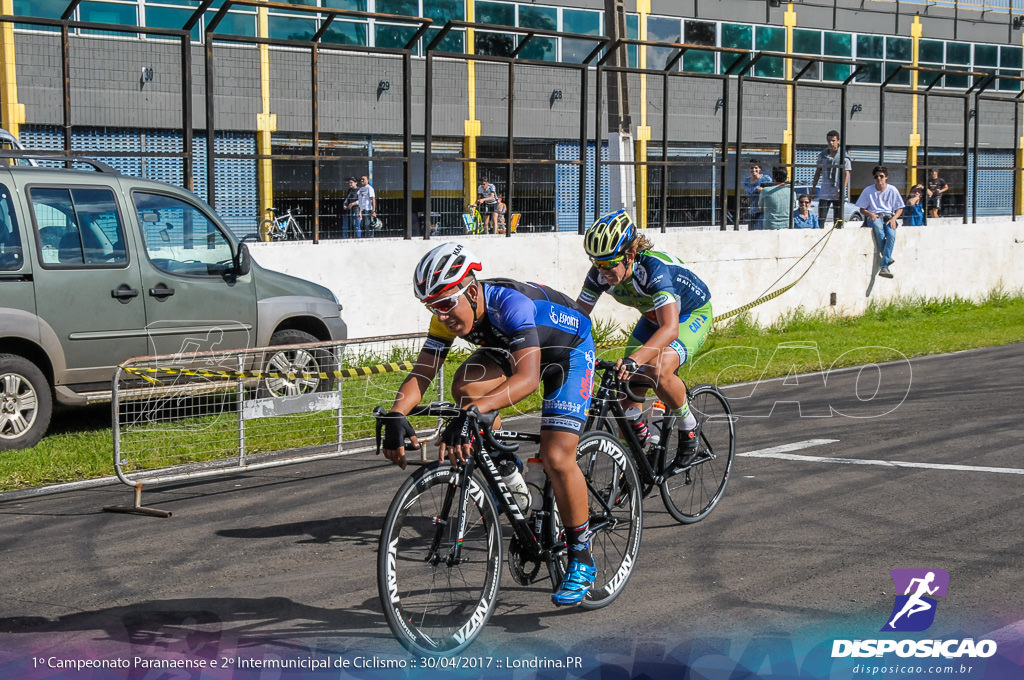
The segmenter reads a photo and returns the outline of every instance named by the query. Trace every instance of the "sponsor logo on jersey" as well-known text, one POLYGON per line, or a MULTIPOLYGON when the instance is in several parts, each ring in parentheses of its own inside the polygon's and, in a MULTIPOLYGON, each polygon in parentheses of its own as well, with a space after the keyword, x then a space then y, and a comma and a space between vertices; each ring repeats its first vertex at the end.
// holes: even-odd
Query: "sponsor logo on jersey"
POLYGON ((579 324, 580 320, 578 316, 564 312, 553 307, 549 308, 549 317, 554 324, 559 327, 568 329, 577 332, 579 328, 579 324))

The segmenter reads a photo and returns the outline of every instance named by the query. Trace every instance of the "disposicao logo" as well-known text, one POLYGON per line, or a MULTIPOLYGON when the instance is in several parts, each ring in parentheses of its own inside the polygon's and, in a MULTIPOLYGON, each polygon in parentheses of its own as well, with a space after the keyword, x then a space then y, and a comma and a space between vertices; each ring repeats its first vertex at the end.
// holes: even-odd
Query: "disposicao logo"
POLYGON ((886 625, 880 631, 920 632, 928 629, 934 621, 938 603, 935 597, 946 597, 950 577, 944 569, 895 569, 890 572, 895 585, 897 594, 892 612, 886 625))
MULTIPOLYGON (((890 571, 897 592, 892 610, 881 632, 918 632, 926 630, 933 624, 938 604, 936 597, 946 597, 950 576, 945 570, 932 568, 928 569, 897 569, 890 571)), ((997 643, 992 640, 977 640, 967 638, 938 640, 934 639, 913 640, 903 639, 833 640, 832 658, 853 657, 881 657, 894 652, 898 657, 989 658, 997 652, 997 643)))

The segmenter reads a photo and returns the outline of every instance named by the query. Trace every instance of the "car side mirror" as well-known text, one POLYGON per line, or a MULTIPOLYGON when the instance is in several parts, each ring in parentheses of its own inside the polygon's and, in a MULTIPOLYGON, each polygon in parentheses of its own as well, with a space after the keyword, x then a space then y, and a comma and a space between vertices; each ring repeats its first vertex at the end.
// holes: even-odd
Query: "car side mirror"
POLYGON ((239 244, 237 252, 234 259, 234 267, 237 276, 244 276, 250 272, 251 268, 251 256, 248 248, 245 243, 239 244))

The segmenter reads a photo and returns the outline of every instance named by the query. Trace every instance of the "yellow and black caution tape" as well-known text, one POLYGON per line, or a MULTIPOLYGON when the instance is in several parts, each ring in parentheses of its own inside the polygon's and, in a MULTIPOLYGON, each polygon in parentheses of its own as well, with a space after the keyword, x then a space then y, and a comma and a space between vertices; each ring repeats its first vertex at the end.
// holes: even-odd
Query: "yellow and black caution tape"
POLYGON ((333 371, 311 372, 239 371, 199 369, 183 369, 152 367, 125 367, 125 372, 143 379, 152 384, 160 384, 160 379, 156 376, 179 376, 208 378, 218 380, 259 379, 285 379, 292 380, 317 378, 323 380, 334 378, 342 379, 390 373, 411 370, 414 364, 410 361, 401 361, 362 367, 339 369, 333 371))
POLYGON ((828 240, 836 228, 841 228, 842 220, 837 220, 835 224, 788 269, 774 282, 768 288, 772 288, 794 268, 801 261, 820 244, 823 245, 805 269, 796 280, 774 291, 765 294, 742 306, 720 315, 713 317, 713 324, 743 313, 763 303, 778 297, 794 287, 803 279, 813 266, 820 255, 824 250, 828 240))

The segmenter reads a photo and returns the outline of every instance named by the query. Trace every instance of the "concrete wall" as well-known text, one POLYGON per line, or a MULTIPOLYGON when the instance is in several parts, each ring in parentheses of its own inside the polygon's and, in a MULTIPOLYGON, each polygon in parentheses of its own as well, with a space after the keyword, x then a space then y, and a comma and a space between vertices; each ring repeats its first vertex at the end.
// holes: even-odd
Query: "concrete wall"
MULTIPOLYGON (((876 278, 877 258, 869 228, 848 228, 834 231, 824 246, 814 246, 826 233, 818 230, 747 231, 678 231, 650 234, 657 248, 680 256, 710 287, 716 316, 746 304, 797 279, 810 266, 815 253, 821 253, 802 280, 786 293, 750 311, 763 324, 799 307, 809 310, 830 309, 830 293, 836 293, 836 314, 860 314, 870 302, 895 298, 959 296, 980 299, 993 289, 1024 290, 1024 222, 993 221, 967 225, 951 220, 932 220, 928 227, 899 227, 895 251, 894 279, 876 278)), ((261 265, 315 281, 329 287, 341 299, 351 338, 425 331, 430 314, 417 302, 411 291, 412 272, 419 258, 439 241, 379 239, 323 242, 317 245, 287 242, 250 244, 253 256, 261 265)), ((576 296, 589 266, 577 234, 553 233, 505 237, 469 236, 459 239, 471 247, 484 263, 483 277, 508 277, 544 283, 576 296)), ((594 311, 595 318, 612 318, 631 328, 638 313, 603 297, 594 311)))

